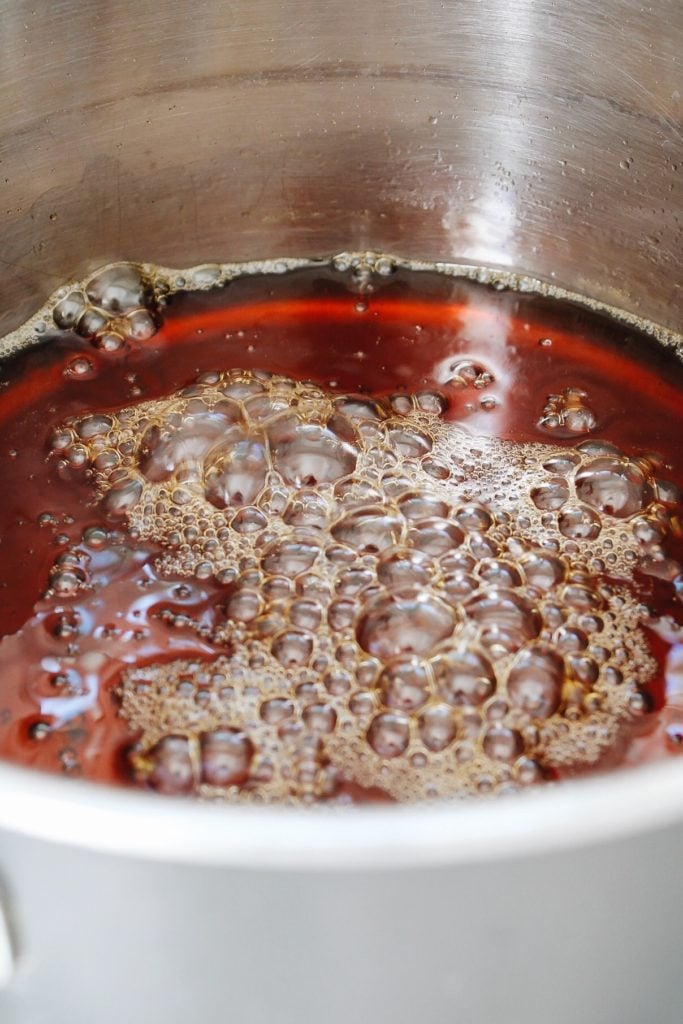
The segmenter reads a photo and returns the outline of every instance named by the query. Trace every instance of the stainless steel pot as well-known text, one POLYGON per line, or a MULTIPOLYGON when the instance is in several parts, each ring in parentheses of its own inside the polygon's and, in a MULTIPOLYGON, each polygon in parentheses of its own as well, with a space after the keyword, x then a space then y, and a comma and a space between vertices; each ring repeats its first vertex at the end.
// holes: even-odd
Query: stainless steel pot
MULTIPOLYGON (((521 270, 681 330, 683 228, 681 110, 683 13, 679 0, 658 0, 648 8, 633 0, 424 0, 339 4, 260 0, 249 3, 63 2, 46 5, 0 0, 0 327, 16 327, 62 281, 112 259, 144 259, 169 265, 368 248, 521 270)), ((201 807, 48 778, 8 766, 0 768, 0 1016, 3 1024, 114 1024, 124 1020, 291 1022, 463 1022, 673 1024, 681 1019, 683 764, 672 762, 482 806, 352 810, 339 814, 201 807)))

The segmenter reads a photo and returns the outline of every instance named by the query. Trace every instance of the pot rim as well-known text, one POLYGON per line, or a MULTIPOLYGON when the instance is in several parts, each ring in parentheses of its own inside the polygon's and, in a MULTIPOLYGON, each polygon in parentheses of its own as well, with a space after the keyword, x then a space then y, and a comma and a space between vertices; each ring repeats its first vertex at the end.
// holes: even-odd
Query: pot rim
POLYGON ((301 808, 208 805, 182 798, 166 797, 89 782, 63 779, 7 763, 0 765, 0 829, 28 837, 110 854, 199 866, 219 866, 246 869, 314 870, 397 869, 492 861, 551 853, 647 833, 683 822, 683 761, 668 761, 546 786, 504 798, 461 803, 301 808))

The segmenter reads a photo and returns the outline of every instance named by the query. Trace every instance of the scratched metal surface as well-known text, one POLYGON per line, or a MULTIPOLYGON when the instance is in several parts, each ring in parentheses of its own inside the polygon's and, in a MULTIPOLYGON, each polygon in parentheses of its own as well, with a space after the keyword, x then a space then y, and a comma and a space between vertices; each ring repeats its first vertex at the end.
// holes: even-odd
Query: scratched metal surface
POLYGON ((374 248, 425 258, 452 258, 527 271, 680 329, 680 259, 683 252, 683 145, 680 119, 683 88, 683 9, 679 1, 596 0, 428 0, 310 4, 309 0, 278 2, 172 4, 64 0, 39 6, 29 0, 1 0, 0 19, 0 331, 16 326, 67 276, 80 275, 86 266, 124 256, 180 265, 209 259, 232 260, 374 248))

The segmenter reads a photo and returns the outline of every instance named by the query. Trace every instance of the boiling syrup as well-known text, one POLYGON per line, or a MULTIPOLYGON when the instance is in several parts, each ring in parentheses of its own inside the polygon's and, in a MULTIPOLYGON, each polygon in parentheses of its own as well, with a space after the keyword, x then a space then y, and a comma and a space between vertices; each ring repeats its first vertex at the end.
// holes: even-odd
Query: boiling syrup
POLYGON ((322 265, 229 275, 210 267, 180 275, 120 264, 56 295, 40 335, 8 340, 0 372, 0 538, 0 754, 7 759, 76 777, 220 799, 299 802, 448 797, 512 791, 553 778, 673 755, 682 746, 680 506, 683 366, 677 352, 641 330, 582 305, 369 259, 322 265))

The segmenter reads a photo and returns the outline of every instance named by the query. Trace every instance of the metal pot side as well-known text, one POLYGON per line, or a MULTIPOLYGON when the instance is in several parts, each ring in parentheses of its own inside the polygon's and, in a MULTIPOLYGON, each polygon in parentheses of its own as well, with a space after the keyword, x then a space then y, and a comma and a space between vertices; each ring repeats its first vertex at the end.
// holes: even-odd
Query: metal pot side
MULTIPOLYGON (((0 334, 20 324, 63 282, 111 260, 132 258, 174 266, 365 249, 519 270, 680 331, 683 240, 683 145, 681 127, 683 9, 678 0, 658 0, 647 8, 632 0, 424 0, 341 4, 259 0, 248 4, 67 1, 43 6, 0 0, 0 334)), ((293 1022, 463 1022, 673 1024, 680 1019, 682 921, 683 765, 671 763, 486 806, 353 811, 336 815, 203 808, 50 779, 6 765, 0 768, 0 1014, 3 1024, 118 1024, 119 1020, 293 1022)))

